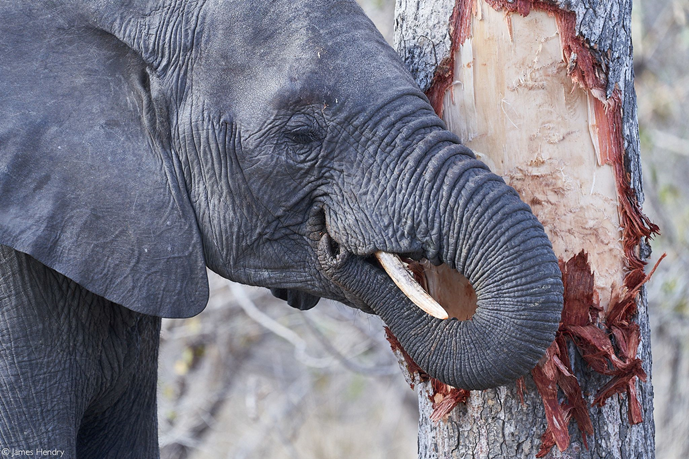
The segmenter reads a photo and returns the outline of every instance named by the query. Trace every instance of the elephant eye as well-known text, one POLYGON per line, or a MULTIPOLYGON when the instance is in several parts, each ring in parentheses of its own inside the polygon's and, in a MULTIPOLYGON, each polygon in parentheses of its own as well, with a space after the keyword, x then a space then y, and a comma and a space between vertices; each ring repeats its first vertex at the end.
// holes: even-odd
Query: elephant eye
POLYGON ((307 127, 306 127, 286 132, 286 136, 288 139, 296 144, 303 145, 308 145, 315 142, 322 140, 322 137, 319 132, 307 127))
POLYGON ((309 115, 303 114, 297 114, 290 119, 285 126, 284 134, 288 141, 294 145, 299 146, 307 146, 320 141, 324 139, 324 131, 316 119, 309 115))

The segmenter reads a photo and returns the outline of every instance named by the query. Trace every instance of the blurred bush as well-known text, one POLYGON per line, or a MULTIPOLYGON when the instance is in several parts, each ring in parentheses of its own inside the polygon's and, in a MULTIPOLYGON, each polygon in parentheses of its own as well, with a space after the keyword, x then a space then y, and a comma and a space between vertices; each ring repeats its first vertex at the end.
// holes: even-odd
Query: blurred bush
POLYGON ((416 398, 405 382, 383 336, 381 320, 324 299, 314 310, 301 312, 272 297, 267 290, 233 284, 211 274, 212 297, 207 308, 200 316, 184 320, 165 320, 162 332, 159 398, 160 441, 163 458, 188 458, 225 457, 234 459, 273 458, 410 458, 414 455, 416 440, 416 398))
POLYGON ((689 458, 689 387, 686 383, 689 372, 689 210, 687 204, 689 196, 689 45, 689 0, 659 0, 648 2, 637 0, 634 5, 633 23, 635 68, 643 165, 644 169, 645 211, 661 228, 662 233, 653 243, 652 264, 663 252, 668 254, 648 286, 648 294, 652 328, 652 347, 654 362, 652 375, 655 393, 655 412, 657 455, 659 459, 689 458))

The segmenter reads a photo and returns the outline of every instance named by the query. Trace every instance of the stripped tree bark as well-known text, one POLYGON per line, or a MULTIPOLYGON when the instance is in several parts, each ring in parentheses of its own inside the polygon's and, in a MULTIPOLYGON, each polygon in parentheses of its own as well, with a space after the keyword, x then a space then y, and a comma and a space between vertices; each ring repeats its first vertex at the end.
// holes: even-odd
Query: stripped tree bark
POLYGON ((654 430, 652 404, 650 333, 643 285, 648 279, 643 270, 649 251, 647 240, 657 229, 639 210, 643 201, 631 40, 631 0, 396 0, 395 45, 414 76, 450 129, 520 193, 546 228, 561 263, 565 285, 565 308, 558 337, 546 356, 527 377, 509 386, 468 393, 447 387, 424 376, 389 337, 420 399, 419 458, 502 458, 525 457, 610 458, 654 458, 654 430))

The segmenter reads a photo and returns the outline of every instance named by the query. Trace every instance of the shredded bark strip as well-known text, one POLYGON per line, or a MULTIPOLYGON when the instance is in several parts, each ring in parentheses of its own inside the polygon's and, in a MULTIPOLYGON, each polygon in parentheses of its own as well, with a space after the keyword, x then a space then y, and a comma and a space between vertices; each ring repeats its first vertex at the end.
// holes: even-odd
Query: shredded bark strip
POLYGON ((393 351, 397 355, 401 355, 411 379, 407 381, 413 390, 415 387, 415 381, 431 381, 432 391, 430 398, 432 403, 433 411, 431 415, 431 420, 437 422, 441 420, 449 414, 458 404, 466 402, 471 392, 463 389, 458 389, 445 384, 434 378, 432 378, 421 369, 406 352, 387 326, 385 328, 386 337, 393 351))

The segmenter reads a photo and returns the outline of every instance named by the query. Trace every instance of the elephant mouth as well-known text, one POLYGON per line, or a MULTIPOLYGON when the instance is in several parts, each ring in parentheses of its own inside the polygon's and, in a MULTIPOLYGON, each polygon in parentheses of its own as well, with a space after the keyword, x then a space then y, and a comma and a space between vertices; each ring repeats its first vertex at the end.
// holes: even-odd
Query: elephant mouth
MULTIPOLYGON (((473 287, 467 278, 459 272, 444 264, 434 265, 426 259, 415 260, 397 254, 381 251, 376 251, 373 257, 369 257, 364 260, 384 270, 392 281, 411 302, 427 314, 438 319, 444 320, 451 317, 460 320, 468 320, 472 318, 477 308, 477 295, 473 287)), ((348 258, 354 256, 340 247, 327 233, 323 233, 320 243, 321 252, 326 251, 325 255, 337 264, 343 263, 348 258)))

